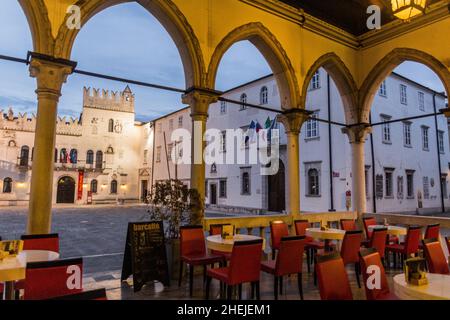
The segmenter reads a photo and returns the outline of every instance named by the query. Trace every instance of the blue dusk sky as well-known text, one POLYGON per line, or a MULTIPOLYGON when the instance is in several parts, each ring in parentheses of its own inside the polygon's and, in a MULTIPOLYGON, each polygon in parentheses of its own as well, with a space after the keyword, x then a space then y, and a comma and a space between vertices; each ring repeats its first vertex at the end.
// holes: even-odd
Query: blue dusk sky
MULTIPOLYGON (((98 14, 83 27, 76 40, 71 59, 78 62, 79 69, 184 89, 184 74, 181 60, 176 47, 168 34, 157 20, 137 3, 127 3, 110 8, 98 14)), ((256 48, 246 40, 229 48, 220 65, 217 81, 217 90, 225 90, 271 73, 269 66, 256 48)), ((36 112, 35 80, 29 77, 26 65, 0 60, 0 109, 6 110, 11 105, 16 112, 36 112)), ((0 9, 0 55, 8 55, 25 58, 28 50, 32 51, 31 36, 26 19, 17 0, 1 0, 0 9)), ((180 100, 180 94, 147 88, 134 85, 129 85, 136 96, 136 116, 138 120, 147 121, 183 107, 180 100)), ((58 111, 60 116, 71 116, 78 117, 82 109, 82 86, 100 88, 116 91, 123 90, 127 84, 73 74, 63 88, 58 111)), ((417 63, 407 62, 398 67, 395 71, 437 91, 445 91, 440 79, 429 69, 417 63)))

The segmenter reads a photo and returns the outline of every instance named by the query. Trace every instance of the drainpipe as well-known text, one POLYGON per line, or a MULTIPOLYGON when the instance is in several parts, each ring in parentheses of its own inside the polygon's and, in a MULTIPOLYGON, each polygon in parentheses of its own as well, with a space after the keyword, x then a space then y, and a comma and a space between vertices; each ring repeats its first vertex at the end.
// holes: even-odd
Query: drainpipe
MULTIPOLYGON (((375 165, 375 159, 374 148, 373 133, 374 132, 370 133, 370 142, 371 152, 372 172, 372 197, 373 209, 373 213, 377 213, 376 200, 376 184, 375 177, 376 179, 375 172, 376 174, 375 165)), ((369 115, 369 123, 372 124, 371 112, 369 115)))
POLYGON ((331 75, 327 74, 327 96, 328 118, 328 135, 329 141, 328 139, 329 144, 328 149, 329 147, 329 164, 330 192, 330 207, 329 211, 332 212, 336 211, 334 207, 334 203, 333 172, 333 166, 332 147, 331 118, 331 97, 330 80, 330 76, 331 75))
POLYGON ((442 180, 442 175, 441 160, 439 148, 438 125, 436 110, 436 93, 433 93, 433 105, 435 125, 436 142, 437 150, 438 169, 439 173, 439 182, 441 197, 441 208, 443 214, 445 211, 444 199, 443 188, 441 178, 442 180))

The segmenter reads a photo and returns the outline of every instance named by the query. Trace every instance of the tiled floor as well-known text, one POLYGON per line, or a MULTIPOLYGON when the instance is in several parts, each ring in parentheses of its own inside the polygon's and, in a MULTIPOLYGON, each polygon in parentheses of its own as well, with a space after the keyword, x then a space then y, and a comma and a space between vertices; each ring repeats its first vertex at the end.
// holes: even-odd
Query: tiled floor
MULTIPOLYGON (((83 286, 87 290, 105 287, 107 290, 108 299, 115 300, 152 300, 163 299, 171 300, 196 299, 194 300, 204 299, 205 292, 203 285, 203 275, 198 275, 194 277, 194 293, 192 298, 189 297, 189 288, 187 278, 183 281, 180 289, 175 280, 169 288, 164 288, 162 284, 158 283, 145 285, 140 292, 134 293, 132 285, 132 277, 122 283, 120 280, 120 271, 111 273, 95 274, 85 276, 83 286)), ((289 278, 284 278, 284 293, 278 297, 281 300, 300 300, 297 283, 297 276, 294 275, 289 278)), ((306 266, 303 275, 303 287, 305 300, 316 300, 320 299, 318 288, 313 284, 313 274, 307 274, 306 266)), ((273 300, 273 277, 261 272, 261 300, 273 300)), ((352 290, 354 300, 365 300, 365 295, 364 288, 358 288, 353 268, 349 267, 347 270, 352 290)), ((219 286, 218 282, 213 280, 211 286, 210 299, 219 299, 219 286)), ((387 270, 389 285, 393 290, 392 276, 401 272, 401 270, 387 270)), ((250 291, 250 285, 244 285, 242 299, 249 299, 250 291)))

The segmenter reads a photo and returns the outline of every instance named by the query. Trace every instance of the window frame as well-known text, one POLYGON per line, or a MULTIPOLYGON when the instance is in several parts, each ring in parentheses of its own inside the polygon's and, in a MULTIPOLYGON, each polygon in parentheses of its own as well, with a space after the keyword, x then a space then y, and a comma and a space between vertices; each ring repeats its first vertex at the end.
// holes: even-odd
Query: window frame
POLYGON ((407 85, 403 84, 400 84, 400 103, 404 105, 406 105, 408 104, 407 93, 407 85))
POLYGON ((268 90, 267 86, 263 86, 260 91, 260 105, 264 105, 268 104, 268 90))

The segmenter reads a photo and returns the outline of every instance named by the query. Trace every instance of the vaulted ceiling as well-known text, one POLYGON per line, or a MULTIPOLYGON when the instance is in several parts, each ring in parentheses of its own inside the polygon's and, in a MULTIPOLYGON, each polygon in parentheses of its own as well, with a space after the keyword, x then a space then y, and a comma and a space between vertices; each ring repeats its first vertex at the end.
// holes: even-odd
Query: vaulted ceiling
MULTIPOLYGON (((338 27, 351 33, 357 36, 369 31, 366 26, 366 21, 369 16, 366 12, 369 5, 377 5, 381 8, 382 24, 385 24, 396 19, 392 14, 391 7, 391 0, 279 0, 298 9, 302 9, 307 13, 338 27)), ((428 5, 433 4, 443 0, 428 0, 428 5)))

